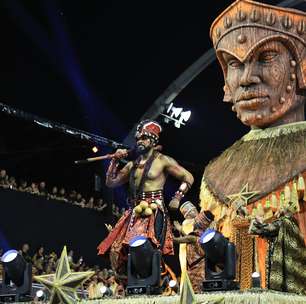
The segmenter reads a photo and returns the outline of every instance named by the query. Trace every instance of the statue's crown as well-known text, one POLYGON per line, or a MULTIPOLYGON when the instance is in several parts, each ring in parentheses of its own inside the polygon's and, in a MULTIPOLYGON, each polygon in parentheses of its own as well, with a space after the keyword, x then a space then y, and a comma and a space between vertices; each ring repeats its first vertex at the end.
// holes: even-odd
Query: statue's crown
POLYGON ((237 0, 227 8, 216 18, 211 27, 210 32, 210 36, 212 40, 225 75, 226 75, 226 68, 219 53, 225 51, 239 58, 241 61, 245 60, 252 50, 265 41, 274 40, 279 40, 286 44, 292 53, 297 63, 298 82, 301 89, 306 89, 306 13, 295 9, 283 8, 265 4, 249 0, 237 0))
POLYGON ((248 0, 237 0, 219 15, 212 24, 210 31, 210 36, 216 48, 220 40, 230 32, 236 29, 244 27, 256 27, 270 30, 282 33, 298 40, 306 46, 306 14, 303 12, 298 10, 278 7, 248 0))

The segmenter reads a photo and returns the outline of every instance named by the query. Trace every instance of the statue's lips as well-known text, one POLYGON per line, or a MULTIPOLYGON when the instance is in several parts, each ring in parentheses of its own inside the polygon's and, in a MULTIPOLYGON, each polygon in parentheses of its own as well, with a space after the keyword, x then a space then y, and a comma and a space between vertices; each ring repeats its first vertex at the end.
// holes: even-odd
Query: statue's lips
POLYGON ((244 97, 239 99, 236 103, 236 106, 240 108, 238 109, 253 110, 257 110, 258 108, 259 107, 268 101, 269 97, 267 96, 256 96, 253 95, 249 96, 244 96, 244 97))

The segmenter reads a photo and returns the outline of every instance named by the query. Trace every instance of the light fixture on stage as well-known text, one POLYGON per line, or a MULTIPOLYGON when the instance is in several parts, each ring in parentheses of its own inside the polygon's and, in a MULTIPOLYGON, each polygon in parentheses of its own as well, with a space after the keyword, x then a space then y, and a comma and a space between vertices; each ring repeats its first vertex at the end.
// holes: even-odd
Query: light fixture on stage
POLYGON ((203 249, 205 253, 205 279, 203 283, 203 291, 223 290, 227 290, 238 289, 237 282, 234 281, 236 272, 236 254, 235 245, 227 240, 222 234, 215 230, 211 229, 207 229, 200 237, 200 242, 203 249))
POLYGON ((183 108, 179 107, 179 108, 174 106, 172 102, 167 109, 166 112, 166 114, 162 114, 160 115, 164 116, 164 122, 166 123, 170 123, 168 122, 173 121, 176 128, 180 128, 182 124, 184 126, 190 118, 191 116, 191 111, 184 111, 183 108))
POLYGON ((36 300, 40 302, 45 302, 47 300, 47 296, 45 291, 41 289, 39 290, 37 290, 36 293, 36 300))
POLYGON ((100 286, 100 292, 103 297, 109 297, 113 295, 112 290, 106 286, 102 286, 101 288, 100 286))
POLYGON ((31 299, 30 295, 32 286, 32 268, 31 264, 26 262, 22 256, 15 250, 10 250, 5 252, 1 258, 1 261, 3 265, 2 286, 0 298, 0 301, 8 295, 14 295, 16 301, 22 301, 31 299), (12 287, 11 281, 14 285, 12 287))
POLYGON ((170 280, 168 286, 169 284, 169 288, 170 288, 176 293, 177 293, 179 288, 178 283, 176 280, 170 280))
POLYGON ((131 240, 129 244, 128 265, 128 275, 127 294, 157 294, 161 292, 160 284, 161 270, 161 254, 159 250, 155 249, 150 241, 146 238, 142 236, 137 236, 131 240))
POLYGON ((252 288, 260 288, 261 286, 260 273, 256 272, 253 272, 252 275, 252 288))

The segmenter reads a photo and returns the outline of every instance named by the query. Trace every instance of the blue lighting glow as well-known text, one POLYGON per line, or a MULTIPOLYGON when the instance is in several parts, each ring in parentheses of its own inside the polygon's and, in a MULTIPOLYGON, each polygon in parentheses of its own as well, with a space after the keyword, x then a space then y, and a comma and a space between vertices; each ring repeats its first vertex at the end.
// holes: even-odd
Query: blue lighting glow
POLYGON ((208 228, 210 229, 206 229, 204 233, 203 232, 200 238, 200 243, 203 244, 208 242, 215 236, 216 232, 216 230, 212 229, 208 228))
POLYGON ((10 250, 6 252, 2 255, 1 260, 2 262, 7 263, 8 263, 14 260, 18 254, 18 251, 14 250, 10 250))
POLYGON ((129 242, 129 246, 132 247, 138 247, 144 244, 147 240, 147 238, 143 236, 137 236, 135 237, 129 242))

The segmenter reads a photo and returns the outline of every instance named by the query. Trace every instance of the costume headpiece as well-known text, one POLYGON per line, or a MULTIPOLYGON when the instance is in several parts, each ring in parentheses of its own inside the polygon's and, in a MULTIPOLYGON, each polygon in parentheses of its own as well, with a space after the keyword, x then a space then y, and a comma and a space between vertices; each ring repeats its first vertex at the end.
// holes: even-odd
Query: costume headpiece
POLYGON ((162 128, 157 122, 149 120, 144 120, 138 124, 135 136, 137 140, 138 139, 143 135, 147 136, 152 139, 155 144, 158 142, 160 133, 162 132, 162 128))
POLYGON ((275 40, 283 42, 290 50, 295 58, 297 65, 297 72, 298 84, 300 89, 306 89, 306 14, 298 10, 269 5, 249 0, 237 0, 219 15, 213 23, 210 30, 210 35, 217 53, 217 57, 222 67, 225 79, 226 79, 227 67, 220 53, 224 51, 236 57, 242 62, 249 56, 255 48, 268 41, 275 40))
POLYGON ((181 214, 186 218, 187 215, 193 210, 197 210, 195 206, 189 201, 184 202, 181 206, 180 209, 181 214))

